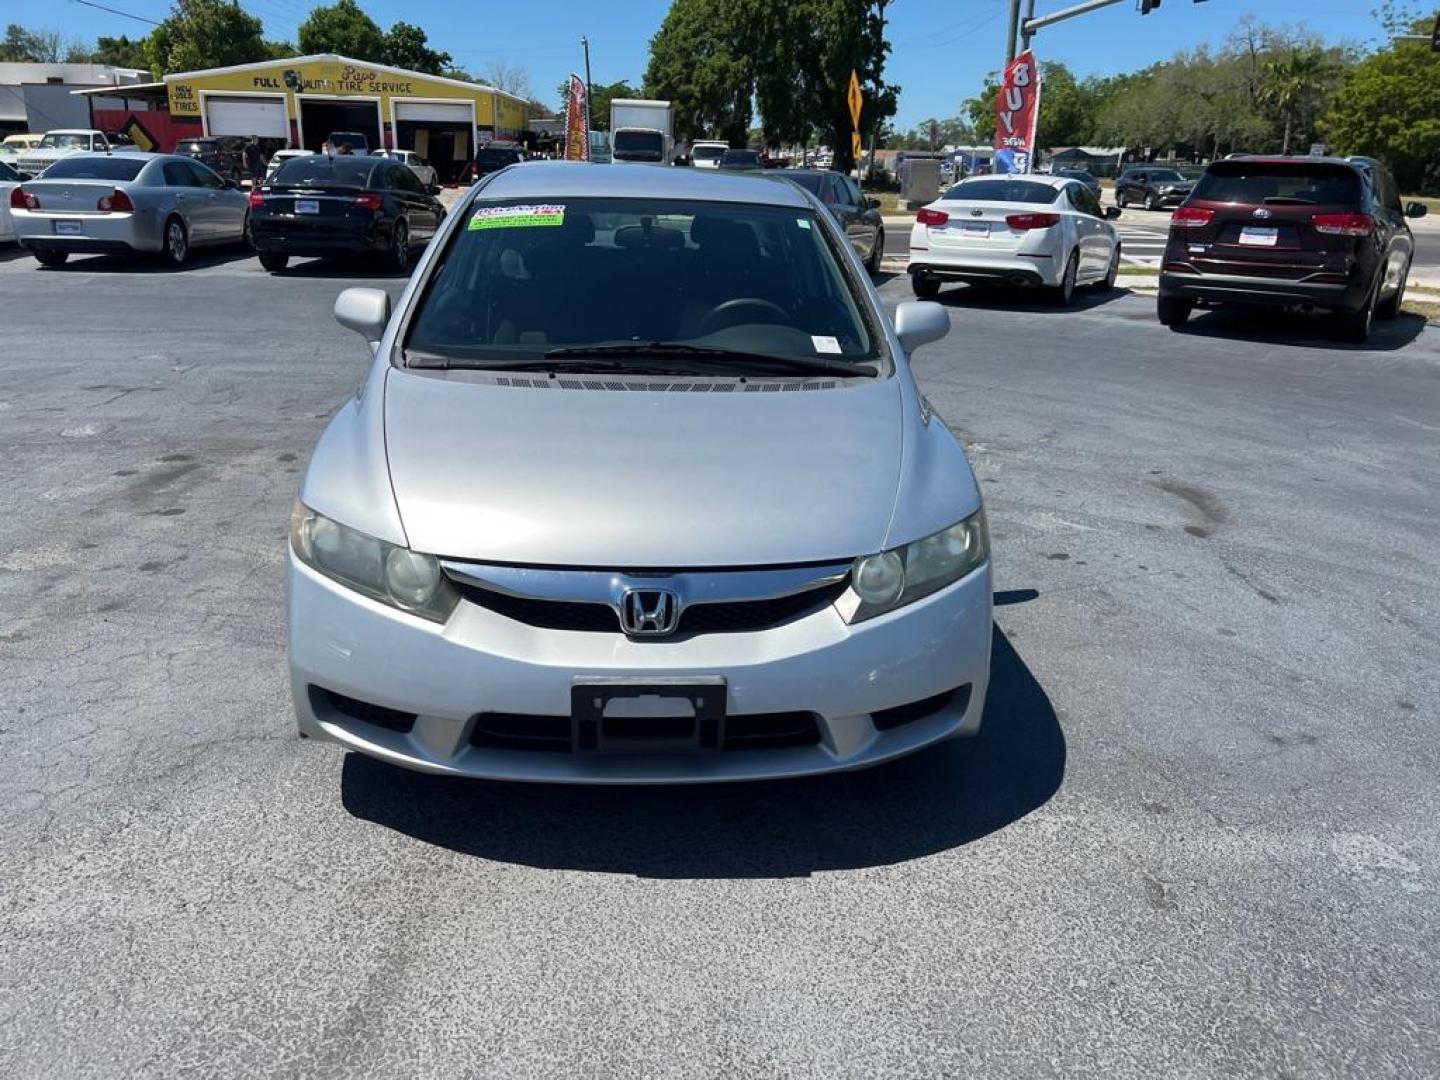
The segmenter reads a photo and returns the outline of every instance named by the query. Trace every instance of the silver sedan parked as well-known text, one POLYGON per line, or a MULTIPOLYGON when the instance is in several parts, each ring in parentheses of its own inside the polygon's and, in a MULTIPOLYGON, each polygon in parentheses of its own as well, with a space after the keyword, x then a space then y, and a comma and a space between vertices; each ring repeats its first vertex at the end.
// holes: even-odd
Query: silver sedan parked
POLYGON ((202 164, 184 156, 132 153, 74 155, 54 162, 40 178, 24 182, 10 193, 10 209, 19 241, 43 266, 62 266, 71 254, 117 252, 161 253, 173 267, 185 264, 193 247, 248 241, 248 195, 202 164))
POLYGON ((949 315, 936 303, 901 302, 892 323, 845 233, 812 194, 757 174, 539 162, 496 172, 473 187, 433 239, 393 313, 385 291, 349 288, 336 300, 336 319, 365 336, 375 354, 366 382, 321 435, 292 515, 288 577, 289 664, 300 733, 411 768, 449 775, 594 783, 707 782, 792 776, 869 766, 979 729, 989 676, 992 595, 988 537, 980 492, 957 439, 919 394, 909 354, 946 334, 949 315))

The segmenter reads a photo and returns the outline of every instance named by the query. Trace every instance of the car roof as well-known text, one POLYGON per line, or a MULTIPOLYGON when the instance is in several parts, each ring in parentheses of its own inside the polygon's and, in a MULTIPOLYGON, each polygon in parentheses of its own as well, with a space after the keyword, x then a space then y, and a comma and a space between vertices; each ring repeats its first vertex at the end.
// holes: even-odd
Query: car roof
POLYGON ((600 164, 559 161, 524 162, 489 177, 480 189, 480 198, 542 197, 553 198, 599 196, 630 198, 662 198, 704 201, 766 204, 809 208, 811 204, 796 185, 771 183, 768 174, 729 173, 637 163, 600 164))
POLYGON ((1241 154, 1210 163, 1216 165, 1232 162, 1252 163, 1257 164, 1302 166, 1312 164, 1366 168, 1381 164, 1376 159, 1358 156, 1354 157, 1282 155, 1241 154))

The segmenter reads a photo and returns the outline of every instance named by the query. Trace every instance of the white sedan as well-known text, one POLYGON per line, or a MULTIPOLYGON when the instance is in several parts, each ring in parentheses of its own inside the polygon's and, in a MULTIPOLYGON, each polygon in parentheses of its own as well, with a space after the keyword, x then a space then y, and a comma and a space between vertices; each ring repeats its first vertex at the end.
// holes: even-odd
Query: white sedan
POLYGON ((387 157, 401 162, 410 168, 424 186, 428 189, 436 187, 438 183, 436 169, 412 150, 382 149, 372 151, 373 155, 387 157))
POLYGON ((974 177, 961 181, 918 212, 911 234, 909 272, 916 296, 933 299, 944 281, 1046 288, 1056 304, 1069 305, 1078 285, 1093 285, 1103 289, 1113 288, 1120 262, 1120 242, 1112 220, 1120 215, 1118 208, 1103 209, 1084 184, 1068 178, 1028 175, 974 177))

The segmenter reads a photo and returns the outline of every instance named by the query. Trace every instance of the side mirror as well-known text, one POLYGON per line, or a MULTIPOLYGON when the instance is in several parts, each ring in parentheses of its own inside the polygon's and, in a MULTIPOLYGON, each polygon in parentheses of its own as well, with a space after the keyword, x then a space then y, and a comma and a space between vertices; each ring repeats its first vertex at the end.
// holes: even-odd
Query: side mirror
POLYGON ((880 199, 871 197, 865 199, 865 205, 867 209, 879 209, 882 205, 880 199))
POLYGON ((1411 218, 1418 218, 1423 217, 1427 214, 1428 210, 1427 206, 1423 203, 1416 201, 1412 201, 1405 207, 1405 216, 1411 218))
POLYGON ((383 290, 370 288, 352 287, 340 293, 334 304, 334 313, 337 323, 359 334, 372 344, 377 343, 383 335, 391 313, 390 296, 383 290))
POLYGON ((942 339, 948 333, 950 326, 949 314, 942 305, 929 301, 905 301, 897 306, 894 321, 895 332, 905 352, 910 354, 923 345, 942 339))
POLYGON ((1110 206, 1105 209, 1105 218, 1108 220, 1114 220, 1119 218, 1122 213, 1121 209, 1117 206, 1110 206))

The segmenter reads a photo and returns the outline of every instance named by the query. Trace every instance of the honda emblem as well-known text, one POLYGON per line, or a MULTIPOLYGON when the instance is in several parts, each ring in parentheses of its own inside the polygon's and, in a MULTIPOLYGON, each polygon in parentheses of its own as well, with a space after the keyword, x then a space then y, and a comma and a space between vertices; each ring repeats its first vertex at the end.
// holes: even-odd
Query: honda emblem
POLYGON ((626 589, 622 595, 620 607, 620 615, 623 631, 630 636, 664 636, 674 632, 678 624, 680 607, 677 596, 673 591, 662 589, 626 589))

